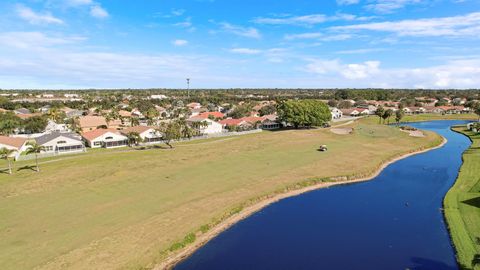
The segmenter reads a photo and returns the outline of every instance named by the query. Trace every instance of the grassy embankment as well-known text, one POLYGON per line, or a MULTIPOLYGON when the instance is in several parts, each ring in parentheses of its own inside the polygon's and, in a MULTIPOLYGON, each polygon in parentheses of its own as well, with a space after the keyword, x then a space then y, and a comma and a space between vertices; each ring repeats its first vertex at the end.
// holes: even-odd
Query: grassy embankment
MULTIPOLYGON (((438 120, 478 120, 480 116, 473 114, 451 114, 446 115, 438 114, 420 114, 406 115, 402 118, 401 123, 416 122, 429 121, 438 120)), ((379 117, 375 116, 372 116, 365 119, 365 121, 372 124, 375 123, 379 123, 379 117)), ((395 124, 395 114, 386 121, 391 124, 395 124)))
MULTIPOLYGON (((52 158, 42 161, 40 174, 27 169, 17 171, 12 176, 0 173, 0 263, 3 269, 135 269, 152 266, 184 246, 226 218, 239 212, 245 207, 271 196, 324 181, 331 181, 335 176, 362 177, 371 175, 385 162, 406 153, 435 146, 442 141, 438 135, 429 132, 425 138, 415 138, 392 127, 372 124, 366 119, 352 124, 356 131, 350 135, 337 135, 325 129, 279 131, 182 143, 172 150, 155 149, 139 151, 112 150, 91 152, 77 156, 52 158), (329 152, 317 152, 320 144, 328 144, 329 152)), ((16 168, 33 164, 33 160, 16 163, 16 168)))
POLYGON ((444 202, 445 214, 448 224, 451 236, 457 252, 457 258, 460 264, 466 269, 480 269, 480 261, 477 261, 477 267, 472 266, 473 259, 480 254, 480 134, 475 134, 464 127, 455 127, 453 130, 464 134, 472 140, 472 145, 463 155, 463 164, 460 170, 458 178, 455 184, 446 195, 444 202))

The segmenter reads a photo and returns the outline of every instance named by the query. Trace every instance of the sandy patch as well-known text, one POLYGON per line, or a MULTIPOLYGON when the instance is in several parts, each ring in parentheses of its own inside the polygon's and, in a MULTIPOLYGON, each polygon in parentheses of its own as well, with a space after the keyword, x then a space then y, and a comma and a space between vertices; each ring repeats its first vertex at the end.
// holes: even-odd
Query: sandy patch
POLYGON ((415 137, 425 137, 425 134, 420 130, 414 130, 416 131, 410 130, 401 130, 404 132, 409 133, 410 136, 415 137))
POLYGON ((335 134, 342 135, 347 135, 352 133, 353 132, 353 128, 333 128, 329 130, 331 131, 331 132, 335 134))

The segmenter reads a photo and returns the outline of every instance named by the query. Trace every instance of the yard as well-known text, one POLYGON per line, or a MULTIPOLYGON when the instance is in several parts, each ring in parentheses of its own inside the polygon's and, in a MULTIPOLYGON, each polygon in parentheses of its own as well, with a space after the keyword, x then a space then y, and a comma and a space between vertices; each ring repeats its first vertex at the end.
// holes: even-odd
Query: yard
MULTIPOLYGON (((432 133, 423 138, 415 138, 392 127, 370 123, 375 121, 362 120, 347 126, 354 128, 354 133, 345 135, 335 134, 326 129, 294 130, 270 132, 233 137, 194 141, 176 144, 176 149, 125 150, 90 151, 86 154, 53 158, 41 161, 41 174, 28 169, 18 171, 12 176, 0 174, 0 264, 3 269, 137 269, 151 266, 165 258, 173 244, 182 240, 189 233, 199 234, 232 213, 239 212, 246 201, 252 203, 259 198, 309 180, 344 175, 368 175, 375 171, 381 163, 398 155, 439 144, 440 137, 432 133), (328 152, 317 152, 318 146, 323 144, 328 145, 328 152)), ((16 168, 32 165, 31 161, 15 163, 16 168)))
MULTIPOLYGON (((466 130, 465 127, 457 127, 453 129, 470 137, 473 142, 470 148, 464 153, 463 158, 464 162, 461 168, 457 181, 451 190, 448 192, 444 202, 445 206, 445 214, 454 244, 456 248, 458 260, 463 265, 470 268, 475 255, 480 255, 480 135, 466 130)), ((478 269, 478 260, 476 269, 478 269)))

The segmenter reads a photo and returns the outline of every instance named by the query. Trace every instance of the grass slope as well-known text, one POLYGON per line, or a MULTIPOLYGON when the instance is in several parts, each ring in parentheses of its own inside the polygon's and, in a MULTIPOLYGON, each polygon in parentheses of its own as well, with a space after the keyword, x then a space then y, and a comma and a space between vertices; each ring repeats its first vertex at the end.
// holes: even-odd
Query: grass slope
MULTIPOLYGON (((455 127, 454 130, 470 137, 473 143, 470 148, 463 154, 463 164, 460 170, 458 178, 455 184, 447 194, 444 202, 445 214, 449 228, 457 253, 458 262, 466 269, 473 269, 472 262, 475 255, 480 254, 480 135, 469 131, 464 127, 455 127)), ((479 265, 474 269, 480 269, 479 265)))
MULTIPOLYGON (((192 241, 198 235, 227 216, 240 211, 247 201, 252 203, 266 195, 309 184, 322 179, 340 175, 359 176, 371 174, 385 161, 399 155, 440 144, 441 138, 437 135, 429 132, 425 138, 414 138, 392 127, 369 124, 365 120, 354 124, 355 132, 350 135, 336 135, 326 129, 278 131, 233 137, 195 141, 179 144, 174 150, 159 149, 127 151, 123 149, 91 152, 82 155, 42 160, 41 173, 25 170, 18 171, 12 176, 0 173, 0 264, 3 270, 14 269, 138 269, 162 260, 169 253, 165 250, 179 248, 192 241), (329 152, 318 152, 317 147, 322 144, 328 144, 329 152)), ((16 164, 17 168, 34 163, 30 161, 16 164)))

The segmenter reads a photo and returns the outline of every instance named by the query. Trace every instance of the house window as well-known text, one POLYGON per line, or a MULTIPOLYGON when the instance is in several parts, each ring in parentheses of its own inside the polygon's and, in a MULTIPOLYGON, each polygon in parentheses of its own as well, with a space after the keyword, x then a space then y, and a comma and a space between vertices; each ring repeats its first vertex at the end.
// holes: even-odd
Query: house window
POLYGON ((58 141, 57 144, 66 144, 66 141, 58 141))
POLYGON ((53 146, 45 146, 44 150, 45 148, 45 152, 48 152, 53 151, 53 146))
POLYGON ((106 137, 105 140, 112 140, 114 138, 110 136, 108 137, 106 137))
POLYGON ((102 142, 96 141, 98 142, 94 142, 94 146, 101 146, 102 144, 102 142))

